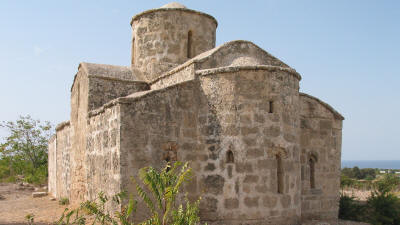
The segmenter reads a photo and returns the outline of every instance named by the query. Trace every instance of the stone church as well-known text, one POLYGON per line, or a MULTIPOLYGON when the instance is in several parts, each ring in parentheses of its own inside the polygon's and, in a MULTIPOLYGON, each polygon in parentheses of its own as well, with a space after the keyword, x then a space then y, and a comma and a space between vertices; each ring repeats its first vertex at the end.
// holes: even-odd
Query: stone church
MULTIPOLYGON (((307 220, 337 220, 340 177, 342 130, 343 117, 329 105, 315 97, 299 92, 300 74, 286 64, 251 42, 242 40, 229 42, 215 47, 217 22, 211 15, 189 9, 178 3, 170 3, 160 8, 148 10, 134 16, 131 21, 132 32, 131 67, 81 62, 71 88, 71 116, 69 121, 59 124, 49 144, 49 192, 57 198, 66 197, 73 201, 94 199, 101 190, 110 195, 126 190, 134 192, 130 177, 136 176, 139 169, 146 166, 160 168, 170 161, 188 161, 195 172, 193 180, 185 186, 190 198, 202 195, 200 218, 210 224, 253 224, 290 225, 299 224, 307 220)), ((138 216, 144 216, 145 212, 139 209, 138 216)))

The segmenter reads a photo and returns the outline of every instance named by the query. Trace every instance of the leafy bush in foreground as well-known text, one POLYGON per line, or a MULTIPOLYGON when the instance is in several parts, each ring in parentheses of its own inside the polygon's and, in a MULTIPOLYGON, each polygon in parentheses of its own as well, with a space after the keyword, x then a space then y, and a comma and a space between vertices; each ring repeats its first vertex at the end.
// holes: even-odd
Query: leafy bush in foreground
POLYGON ((392 174, 386 174, 383 178, 374 183, 374 189, 371 193, 371 196, 367 200, 367 204, 364 206, 362 205, 352 197, 341 195, 340 199, 339 210, 339 218, 348 220, 361 221, 370 223, 374 225, 400 225, 400 199, 393 194, 393 191, 397 188, 400 183, 400 179, 392 174))
MULTIPOLYGON (((177 196, 183 183, 191 179, 191 168, 189 168, 187 163, 182 166, 181 162, 176 162, 173 166, 167 165, 163 170, 159 171, 151 167, 142 168, 139 172, 140 184, 134 179, 132 179, 134 183, 139 196, 146 206, 151 211, 151 215, 148 219, 138 224, 145 225, 195 225, 199 223, 200 219, 198 215, 199 211, 199 200, 192 203, 185 197, 185 204, 177 206, 176 202, 177 196)), ((121 210, 117 211, 112 214, 106 210, 106 204, 111 200, 101 191, 95 201, 85 201, 78 209, 70 210, 66 209, 57 224, 62 225, 67 225, 72 224, 81 225, 89 221, 93 224, 109 225, 134 225, 133 220, 138 202, 130 194, 128 203, 123 203, 127 195, 124 193, 120 193, 112 197, 112 201, 121 205, 121 210)))

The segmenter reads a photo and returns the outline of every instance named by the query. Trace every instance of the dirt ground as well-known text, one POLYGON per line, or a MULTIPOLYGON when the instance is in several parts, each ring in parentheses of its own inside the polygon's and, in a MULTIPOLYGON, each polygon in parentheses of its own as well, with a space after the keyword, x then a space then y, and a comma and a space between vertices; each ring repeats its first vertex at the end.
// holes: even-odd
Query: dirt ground
MULTIPOLYGON (((52 224, 60 218, 65 208, 75 208, 77 207, 69 205, 67 206, 59 205, 57 201, 53 200, 50 196, 35 198, 32 197, 33 187, 23 186, 16 184, 10 184, 0 183, 0 225, 24 225, 28 224, 25 218, 27 214, 34 214, 34 225, 48 225, 52 224)), ((339 221, 339 225, 367 225, 367 224, 348 221, 339 221)), ((309 225, 320 224, 330 224, 328 223, 315 223, 313 222, 309 225)))
POLYGON ((72 207, 70 206, 63 206, 58 204, 58 201, 52 201, 50 196, 48 196, 37 198, 32 198, 33 187, 21 186, 17 184, 10 184, 0 183, 0 225, 8 225, 27 224, 27 220, 24 218, 28 214, 34 214, 34 219, 35 225, 44 224, 51 224, 59 218, 66 207, 72 207))

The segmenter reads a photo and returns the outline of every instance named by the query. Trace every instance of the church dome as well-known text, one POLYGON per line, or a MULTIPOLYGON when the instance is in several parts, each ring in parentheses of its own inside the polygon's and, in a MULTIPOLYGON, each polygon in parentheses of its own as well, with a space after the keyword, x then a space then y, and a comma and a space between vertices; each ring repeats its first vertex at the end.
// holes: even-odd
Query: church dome
POLYGON ((160 7, 161 8, 179 8, 186 9, 187 7, 177 2, 172 2, 170 3, 169 3, 165 5, 160 7))

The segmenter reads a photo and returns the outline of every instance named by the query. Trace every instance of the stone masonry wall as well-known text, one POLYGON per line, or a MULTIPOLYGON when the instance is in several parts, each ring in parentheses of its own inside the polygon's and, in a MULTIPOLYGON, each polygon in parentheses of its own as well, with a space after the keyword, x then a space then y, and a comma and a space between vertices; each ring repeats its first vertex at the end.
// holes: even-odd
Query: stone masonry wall
POLYGON ((210 108, 206 115, 207 119, 203 125, 206 148, 211 154, 203 165, 202 179, 205 187, 211 187, 205 194, 203 199, 206 206, 203 212, 208 220, 222 219, 222 224, 295 224, 299 222, 300 212, 299 146, 298 141, 298 85, 299 79, 288 72, 277 70, 241 70, 239 66, 237 71, 231 72, 218 69, 206 70, 199 73, 202 90, 205 94, 210 108), (282 191, 278 194, 278 164, 277 155, 281 156, 282 182, 282 191), (228 161, 228 150, 233 152, 234 163, 228 161), (216 183, 222 183, 221 188, 213 187, 216 183), (269 108, 272 101, 272 109, 269 108))
POLYGON ((146 13, 134 18, 132 22, 133 35, 132 52, 132 66, 138 69, 144 73, 143 79, 149 82, 153 80, 163 73, 183 63, 189 59, 199 54, 215 47, 215 43, 216 37, 215 33, 217 24, 215 20, 208 16, 188 10, 180 9, 173 10, 161 9, 146 13), (189 31, 192 31, 190 55, 188 58, 188 37, 189 31))
MULTIPOLYGON (((87 147, 85 160, 87 179, 87 200, 94 200, 99 192, 103 191, 106 195, 111 196, 121 191, 120 183, 120 174, 121 170, 120 165, 120 134, 119 130, 120 126, 120 108, 118 105, 113 107, 107 108, 90 116, 87 129, 87 147)), ((108 206, 111 211, 115 211, 118 206, 113 204, 108 206)))
MULTIPOLYGON (((199 195, 203 196, 201 207, 201 219, 212 224, 239 224, 244 222, 248 224, 296 224, 300 218, 300 160, 298 137, 299 122, 298 117, 298 78, 285 71, 246 70, 242 71, 212 74, 214 71, 203 72, 199 80, 190 81, 161 90, 152 92, 135 99, 131 99, 130 103, 121 105, 121 168, 127 168, 121 171, 123 189, 134 191, 129 178, 142 167, 151 165, 159 168, 166 163, 165 156, 182 161, 190 161, 195 174, 194 178, 186 188, 190 193, 189 198, 196 199, 199 195), (283 193, 277 193, 277 164, 276 155, 282 156, 283 182, 283 193), (233 151, 234 162, 227 162, 227 151, 233 151), (269 113, 269 100, 274 102, 274 113, 269 113), (170 152, 171 146, 177 146, 177 153, 170 152)), ((147 212, 139 210, 142 216, 147 212)))
POLYGON ((85 200, 86 188, 87 182, 86 180, 85 167, 86 135, 87 118, 88 108, 88 100, 89 80, 84 70, 80 68, 76 76, 71 92, 71 126, 74 134, 72 140, 72 150, 70 155, 71 159, 71 164, 70 168, 71 172, 71 188, 69 197, 71 202, 79 202, 85 200))
POLYGON ((102 106, 106 103, 119 97, 123 97, 136 92, 140 91, 144 91, 149 89, 147 83, 138 81, 131 81, 116 79, 107 78, 103 78, 91 76, 89 79, 89 91, 88 110, 92 110, 98 108, 102 106))
POLYGON ((57 195, 57 178, 56 169, 57 163, 56 159, 57 141, 56 135, 53 135, 50 139, 48 145, 48 193, 54 197, 58 196, 57 195))
MULTIPOLYGON (((171 160, 175 157, 173 152, 166 151, 176 144, 179 144, 178 156, 174 158, 182 161, 191 158, 186 155, 193 155, 196 150, 193 146, 192 142, 196 140, 197 106, 201 100, 196 95, 197 90, 193 81, 190 81, 168 88, 152 92, 136 99, 126 99, 130 103, 121 104, 121 168, 125 168, 121 170, 122 190, 135 193, 134 186, 130 178, 132 176, 138 179, 137 174, 140 168, 151 166, 161 169, 166 164, 165 157, 170 156, 171 160)), ((137 215, 136 219, 140 220, 146 218, 148 211, 143 207, 139 207, 137 211, 137 215)), ((190 164, 196 170, 201 168, 196 167, 196 161, 190 164)))
POLYGON ((72 145, 72 129, 68 124, 61 129, 57 131, 56 136, 56 166, 55 170, 56 174, 56 189, 55 193, 57 198, 61 198, 65 197, 68 198, 70 197, 71 183, 71 164, 73 163, 71 159, 72 145))
POLYGON ((301 94, 301 119, 300 123, 301 131, 301 166, 302 188, 302 214, 303 220, 318 219, 337 219, 340 182, 341 149, 342 121, 343 118, 339 118, 323 104, 310 96, 301 94), (315 187, 311 188, 311 171, 310 160, 312 156, 315 161, 314 177, 315 187))

